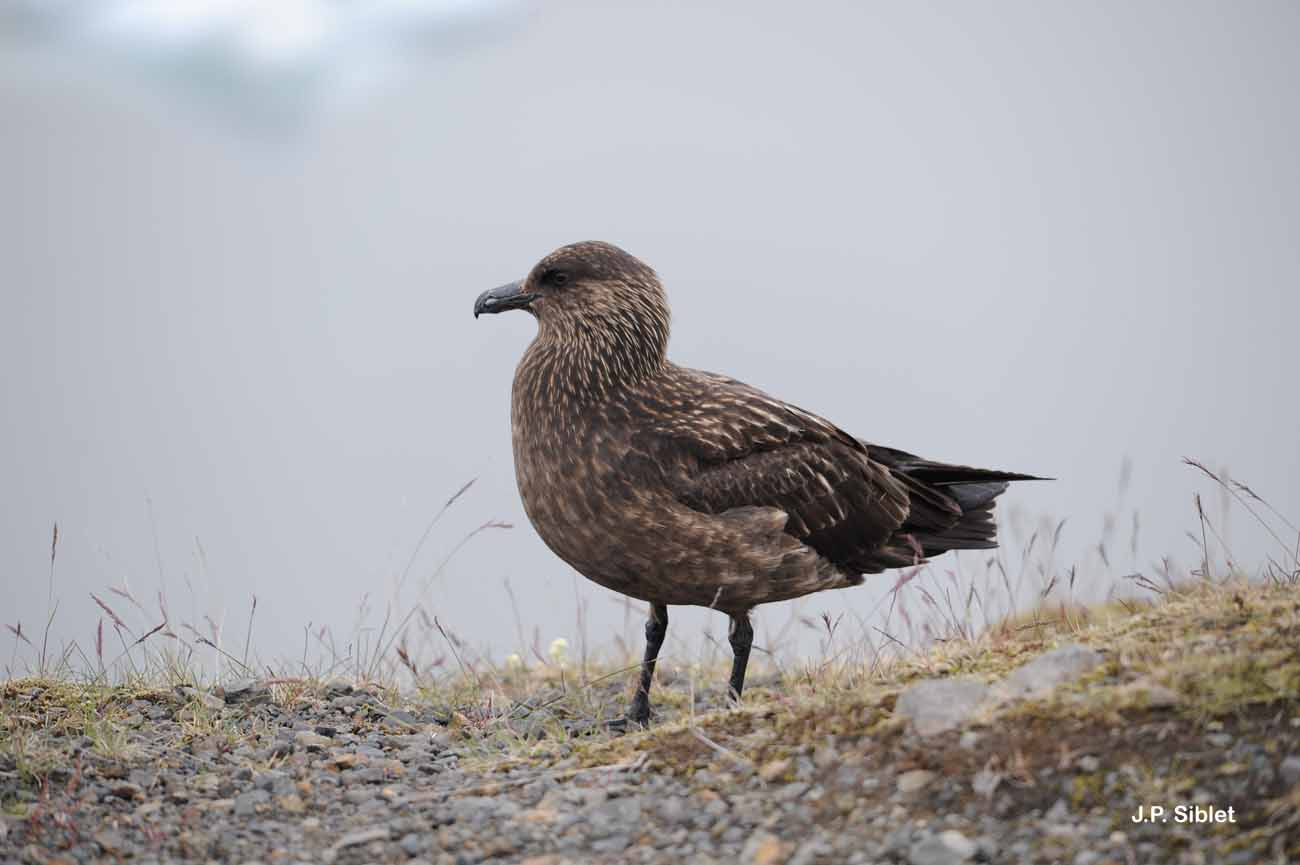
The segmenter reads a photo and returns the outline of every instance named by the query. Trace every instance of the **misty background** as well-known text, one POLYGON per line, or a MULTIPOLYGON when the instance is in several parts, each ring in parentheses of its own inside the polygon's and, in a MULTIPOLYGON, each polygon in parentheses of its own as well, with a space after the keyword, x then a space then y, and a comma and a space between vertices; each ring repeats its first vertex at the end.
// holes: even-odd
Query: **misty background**
MULTIPOLYGON (((529 528, 515 489, 509 435, 510 377, 535 327, 526 314, 472 320, 477 293, 520 276, 551 248, 585 238, 614 241, 659 270, 674 308, 673 359, 744 379, 871 440, 945 460, 1051 475, 1057 482, 1017 485, 1000 502, 1011 574, 1036 529, 1036 556, 1064 518, 1053 563, 1025 578, 1033 588, 1077 565, 1075 595, 1099 597, 1131 573, 1199 567, 1196 491, 1231 553, 1210 536, 1214 554, 1254 573, 1280 546, 1180 457, 1193 456, 1246 482, 1292 520, 1300 519, 1296 339, 1300 209, 1300 7, 1291 2, 1039 3, 708 4, 339 3, 299 0, 264 15, 249 3, 102 3, 100 18, 71 4, 11 4, 0 17, 0 620, 38 638, 48 610, 51 524, 59 522, 53 641, 89 645, 102 612, 89 593, 130 611, 117 586, 150 610, 130 612, 138 634, 155 624, 160 591, 172 615, 241 646, 254 594, 253 646, 262 658, 299 657, 308 627, 341 635, 381 623, 385 603, 424 607, 468 643, 500 657, 534 639, 638 640, 641 609, 573 574, 529 528), (449 496, 475 482, 419 542, 449 496), (456 551, 465 535, 491 519, 515 526, 482 531, 456 551)), ((882 620, 894 573, 799 602, 799 615, 848 614, 858 629, 882 620)), ((669 655, 726 633, 722 616, 674 611, 669 655)), ((985 556, 938 559, 929 583, 964 600, 985 556)), ((773 641, 795 604, 762 608, 758 641, 773 641)), ((795 652, 815 649, 819 634, 798 624, 783 639, 795 652)))

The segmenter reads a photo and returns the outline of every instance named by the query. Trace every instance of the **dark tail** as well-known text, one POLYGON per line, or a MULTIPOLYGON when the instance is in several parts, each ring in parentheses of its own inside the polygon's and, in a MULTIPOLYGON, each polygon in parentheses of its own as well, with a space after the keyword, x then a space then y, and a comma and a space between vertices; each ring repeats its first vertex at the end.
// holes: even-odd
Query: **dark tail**
POLYGON ((984 469, 930 461, 900 450, 862 442, 872 460, 887 467, 906 485, 911 496, 911 513, 898 531, 901 541, 910 536, 926 558, 957 549, 989 549, 997 546, 994 516, 995 499, 1007 489, 1009 482, 1048 479, 1025 474, 984 469))

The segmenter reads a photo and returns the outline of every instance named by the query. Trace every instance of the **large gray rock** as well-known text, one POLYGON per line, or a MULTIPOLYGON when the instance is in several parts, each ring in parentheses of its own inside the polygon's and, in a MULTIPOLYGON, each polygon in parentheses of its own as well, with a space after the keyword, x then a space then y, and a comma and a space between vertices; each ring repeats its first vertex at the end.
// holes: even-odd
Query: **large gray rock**
POLYGON ((1100 652, 1079 644, 1067 644, 1037 657, 1016 669, 997 687, 997 696, 1004 699, 1032 698, 1044 695, 1060 685, 1073 681, 1101 664, 1104 659, 1100 652))
POLYGON ((987 699, 990 689, 984 683, 968 678, 953 678, 921 681, 908 686, 900 695, 895 706, 895 713, 910 720, 914 731, 923 736, 934 735, 957 727, 972 717, 987 699))

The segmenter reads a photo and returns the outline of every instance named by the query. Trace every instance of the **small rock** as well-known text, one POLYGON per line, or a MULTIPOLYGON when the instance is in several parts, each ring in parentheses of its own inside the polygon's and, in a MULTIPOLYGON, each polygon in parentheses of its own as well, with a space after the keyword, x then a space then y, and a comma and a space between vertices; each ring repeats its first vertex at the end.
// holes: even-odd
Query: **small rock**
POLYGON ((1075 857, 1073 861, 1073 865, 1095 865, 1102 860, 1102 854, 1091 850, 1081 850, 1075 857))
POLYGON ((1009 698, 1030 698, 1040 696, 1060 685, 1074 680, 1101 664, 1104 659, 1100 652, 1079 644, 1067 644, 1037 657, 1013 671, 998 687, 999 695, 1009 698))
POLYGON ((349 696, 354 693, 354 687, 348 682, 341 680, 334 680, 327 684, 326 689, 326 697, 332 698, 349 696))
POLYGON ((271 698, 270 689, 265 683, 254 680, 241 680, 230 684, 221 692, 226 704, 248 704, 269 702, 271 698))
POLYGON ((693 815, 691 810, 684 799, 677 796, 666 798, 660 802, 657 809, 663 822, 670 825, 688 823, 693 815))
POLYGON ((1291 755, 1284 759, 1279 766, 1279 774, 1284 782, 1291 787, 1300 784, 1300 755, 1291 755))
POLYGON ((921 681, 908 686, 899 696, 894 709, 895 713, 910 720, 915 731, 922 736, 937 734, 957 727, 973 716, 988 696, 989 686, 970 678, 953 678, 921 681))
POLYGON ((833 848, 827 841, 820 838, 814 838, 803 843, 795 852, 785 865, 811 865, 820 859, 830 856, 833 852, 833 848))
POLYGON ((410 857, 414 857, 419 855, 429 847, 429 839, 427 835, 412 832, 403 836, 398 843, 402 850, 410 857))
POLYGON ((1068 805, 1064 799, 1058 799, 1054 804, 1044 815, 1044 820, 1052 821, 1058 823, 1062 822, 1068 819, 1070 814, 1068 805))
POLYGON ((276 803, 281 810, 287 813, 297 815, 305 813, 306 809, 306 804, 303 798, 297 794, 294 793, 281 796, 276 799, 276 803))
POLYGON ((784 785, 776 790, 776 796, 779 801, 788 802, 794 801, 802 797, 809 789, 809 784, 800 782, 793 782, 784 785))
POLYGON ((971 730, 966 730, 961 735, 959 741, 959 747, 966 750, 973 750, 978 744, 982 738, 980 734, 971 730))
POLYGON ((958 865, 971 859, 977 851, 977 845, 956 830, 947 830, 936 835, 930 835, 913 844, 908 853, 909 865, 958 865))
POLYGON ((383 724, 385 728, 396 730, 400 732, 408 731, 418 727, 420 723, 419 719, 409 711, 399 709, 386 712, 383 718, 383 724))
POLYGON ((1098 771, 1101 765, 1099 758, 1094 755, 1088 754, 1080 757, 1076 762, 1076 768, 1081 772, 1092 774, 1098 771))
POLYGON ((128 842, 122 834, 112 831, 99 831, 93 836, 93 840, 102 850, 106 854, 113 856, 119 856, 127 850, 128 842))
POLYGON ((134 818, 138 819, 152 815, 160 811, 164 804, 159 798, 142 804, 137 807, 134 812, 134 818))
POLYGON ((189 686, 178 686, 175 691, 184 699, 198 703, 210 711, 219 711, 225 707, 225 700, 209 692, 199 690, 189 686))
POLYGON ((239 817, 246 817, 254 815, 257 811, 258 807, 270 801, 270 795, 267 791, 260 789, 255 789, 239 794, 234 801, 234 814, 239 817))
POLYGON ((353 769, 365 764, 368 759, 363 755, 350 752, 336 753, 330 757, 330 761, 331 765, 340 770, 353 769))
POLYGON ((1207 742, 1214 747, 1222 749, 1230 746, 1233 740, 1233 736, 1231 734, 1219 732, 1209 734, 1205 737, 1207 742))
POLYGON ((120 782, 110 787, 110 794, 118 798, 130 801, 137 801, 144 799, 144 792, 143 788, 136 784, 129 782, 120 782))
POLYGON ((294 734, 294 742, 297 746, 305 748, 310 752, 318 752, 327 748, 332 744, 331 739, 311 731, 299 731, 294 734))
POLYGON ((792 762, 788 759, 774 759, 764 764, 759 771, 759 775, 765 782, 772 783, 785 777, 792 767, 792 762))
POLYGON ((905 772, 898 776, 896 783, 898 792, 906 795, 917 791, 928 785, 936 777, 932 771, 918 769, 905 772))
POLYGON ((592 837, 599 838, 609 837, 621 831, 631 830, 641 819, 641 804, 638 798, 619 798, 609 800, 590 809, 585 816, 592 837))
POLYGON ((776 836, 763 830, 759 830, 752 834, 747 841, 740 854, 740 861, 754 865, 775 865, 785 859, 787 852, 787 846, 776 836))
POLYGON ((347 834, 338 839, 326 852, 326 859, 332 861, 339 851, 351 847, 367 844, 373 841, 380 841, 387 840, 389 836, 388 828, 372 828, 347 834))
POLYGON ((975 793, 987 797, 991 797, 1001 783, 1003 776, 999 773, 985 769, 976 773, 972 780, 972 788, 975 793))

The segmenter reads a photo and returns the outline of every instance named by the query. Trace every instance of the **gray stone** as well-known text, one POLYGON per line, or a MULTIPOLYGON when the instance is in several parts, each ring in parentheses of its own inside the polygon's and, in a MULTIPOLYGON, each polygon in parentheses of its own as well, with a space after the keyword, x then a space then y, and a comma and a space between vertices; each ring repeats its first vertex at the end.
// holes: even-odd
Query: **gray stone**
POLYGON ((332 743, 330 739, 317 733, 310 731, 299 731, 294 734, 294 742, 298 747, 302 747, 312 752, 319 751, 329 747, 332 743))
POLYGON ((631 797, 608 800, 588 810, 585 817, 592 836, 597 838, 606 837, 616 833, 630 831, 640 821, 642 809, 640 799, 631 797))
POLYGON ((271 797, 269 791, 262 789, 255 789, 244 792, 234 798, 234 811, 236 816, 243 817, 251 816, 256 813, 258 806, 269 802, 271 797))
POLYGON ((976 772, 972 780, 972 790, 977 794, 987 797, 991 797, 1003 779, 1002 774, 986 769, 976 772))
POLYGON ((797 849, 785 865, 812 865, 818 860, 830 856, 834 850, 827 841, 820 838, 814 838, 805 842, 797 849))
POLYGON ((692 815, 691 809, 682 797, 667 797, 659 803, 657 808, 661 821, 671 825, 688 823, 692 815))
POLYGON ((1287 785, 1292 786, 1300 783, 1300 755, 1291 755, 1284 759, 1279 766, 1279 773, 1282 779, 1287 785))
POLYGON ((355 689, 350 683, 342 680, 334 680, 327 684, 325 693, 327 698, 331 698, 344 697, 353 694, 355 689))
POLYGON ((232 683, 223 690, 224 701, 228 704, 248 704, 269 702, 271 698, 270 689, 265 683, 255 680, 241 680, 232 683))
POLYGON ((762 865, 770 865, 778 861, 784 861, 784 846, 779 837, 767 831, 760 830, 753 833, 746 842, 741 852, 739 861, 743 863, 762 863, 762 865))
POLYGON ((896 782, 898 792, 906 795, 917 791, 928 785, 935 778, 935 773, 925 770, 909 770, 899 775, 896 782))
POLYGON ((977 845, 959 832, 951 829, 937 834, 926 836, 911 846, 908 855, 909 865, 960 865, 974 857, 977 851, 977 845))
POLYGON ((961 677, 948 679, 926 680, 909 685, 900 695, 894 709, 896 714, 909 720, 914 730, 922 736, 934 735, 955 728, 971 718, 985 701, 989 693, 988 686, 974 679, 961 677))
POLYGON ((1079 644, 1067 644, 1037 657, 1014 670, 997 688, 999 696, 1012 699, 1042 696, 1062 684, 1073 681, 1102 663, 1104 659, 1101 653, 1079 644))
POLYGON ((417 856, 429 849, 431 845, 428 835, 412 832, 403 836, 399 842, 399 846, 408 856, 413 857, 417 856))

